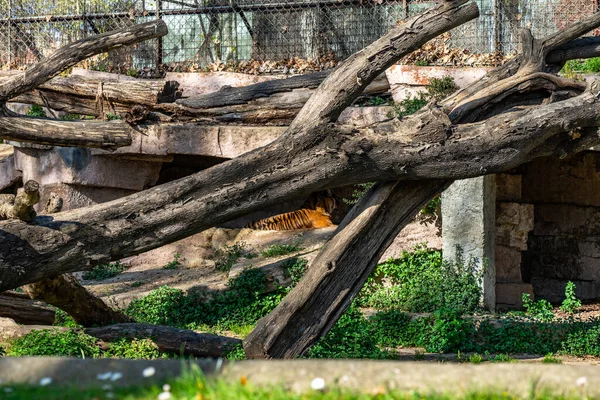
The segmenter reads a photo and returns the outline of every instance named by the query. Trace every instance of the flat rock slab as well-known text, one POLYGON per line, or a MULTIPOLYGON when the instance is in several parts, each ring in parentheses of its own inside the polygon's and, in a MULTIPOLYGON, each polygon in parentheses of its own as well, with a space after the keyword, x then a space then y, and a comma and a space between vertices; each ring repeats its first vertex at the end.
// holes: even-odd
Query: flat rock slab
POLYGON ((309 391, 313 380, 318 377, 324 380, 326 388, 339 387, 371 393, 375 393, 391 389, 406 391, 464 393, 479 389, 493 389, 526 397, 534 385, 538 394, 550 389, 554 394, 586 395, 591 398, 600 396, 600 369, 589 365, 506 364, 442 364, 436 363, 351 360, 322 360, 264 361, 252 360, 230 363, 219 360, 198 360, 188 363, 175 360, 142 360, 43 358, 2 358, 0 362, 0 378, 4 384, 25 383, 38 384, 41 378, 50 377, 55 385, 66 383, 83 386, 100 385, 108 383, 97 378, 117 373, 123 374, 117 380, 108 382, 116 385, 151 384, 161 384, 169 379, 180 375, 190 364, 199 366, 206 375, 222 374, 223 378, 237 383, 244 376, 249 383, 257 385, 283 384, 286 388, 300 392, 309 391), (154 375, 144 378, 144 370, 154 368, 154 375))

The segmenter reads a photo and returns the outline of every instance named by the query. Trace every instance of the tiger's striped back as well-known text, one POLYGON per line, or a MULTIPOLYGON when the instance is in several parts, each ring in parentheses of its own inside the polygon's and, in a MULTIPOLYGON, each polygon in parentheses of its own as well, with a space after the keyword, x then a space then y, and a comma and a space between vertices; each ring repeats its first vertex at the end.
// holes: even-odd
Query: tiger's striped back
POLYGON ((245 227, 257 230, 288 230, 318 228, 332 226, 331 215, 336 206, 336 201, 329 191, 324 192, 319 192, 312 195, 305 202, 302 208, 296 211, 282 214, 252 222, 245 227))

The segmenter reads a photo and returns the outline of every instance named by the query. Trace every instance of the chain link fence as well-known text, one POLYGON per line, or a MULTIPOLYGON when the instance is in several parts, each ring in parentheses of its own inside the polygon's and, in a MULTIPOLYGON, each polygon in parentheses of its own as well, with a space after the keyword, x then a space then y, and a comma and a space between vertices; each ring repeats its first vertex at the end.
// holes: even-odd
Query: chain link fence
MULTIPOLYGON (((434 2, 419 0, 135 0, 0 0, 0 65, 4 68, 19 68, 38 61, 66 43, 87 36, 159 18, 165 21, 169 29, 168 36, 118 50, 95 60, 96 66, 124 69, 193 67, 200 68, 221 63, 236 63, 245 60, 256 60, 260 62, 288 60, 293 58, 317 60, 342 59, 371 43, 400 21, 433 6, 434 2)), ((518 50, 518 28, 529 26, 537 37, 553 32, 598 10, 598 0, 477 0, 481 14, 480 18, 451 31, 449 42, 453 47, 466 49, 473 53, 511 53, 518 50)))

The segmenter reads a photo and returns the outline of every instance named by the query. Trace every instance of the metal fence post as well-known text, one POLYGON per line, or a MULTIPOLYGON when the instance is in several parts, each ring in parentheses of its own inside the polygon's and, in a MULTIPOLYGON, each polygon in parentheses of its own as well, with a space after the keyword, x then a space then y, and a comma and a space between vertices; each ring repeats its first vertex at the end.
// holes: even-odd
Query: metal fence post
MULTIPOLYGON (((156 49, 156 69, 158 70, 161 64, 163 64, 163 39, 164 38, 161 37, 157 38, 156 49)), ((162 0, 157 0, 156 5, 156 18, 157 20, 162 19, 162 0)))

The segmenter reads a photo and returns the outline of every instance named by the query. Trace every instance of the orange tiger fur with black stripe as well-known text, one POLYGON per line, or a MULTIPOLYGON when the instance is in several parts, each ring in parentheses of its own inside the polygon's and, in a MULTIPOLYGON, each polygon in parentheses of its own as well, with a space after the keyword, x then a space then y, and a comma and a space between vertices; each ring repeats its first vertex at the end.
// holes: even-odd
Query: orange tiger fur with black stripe
POLYGON ((320 228, 332 226, 331 215, 337 204, 330 191, 316 192, 310 196, 299 210, 274 216, 249 223, 245 227, 257 230, 289 230, 313 228, 320 228))

